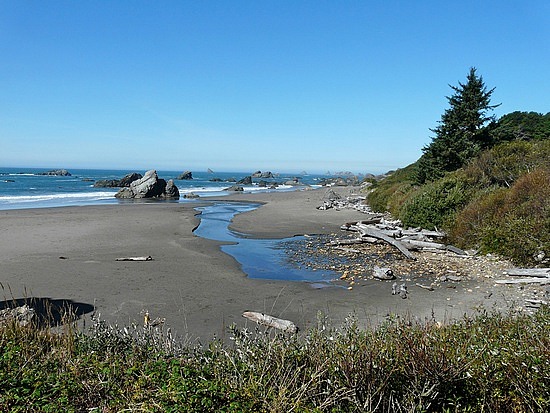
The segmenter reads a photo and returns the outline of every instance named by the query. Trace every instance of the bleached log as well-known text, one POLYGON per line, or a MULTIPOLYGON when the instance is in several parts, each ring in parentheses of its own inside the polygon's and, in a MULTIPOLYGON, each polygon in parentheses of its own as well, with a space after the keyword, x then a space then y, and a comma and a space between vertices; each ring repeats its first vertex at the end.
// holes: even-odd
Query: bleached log
POLYGON ((538 284, 543 285, 550 284, 550 278, 532 277, 528 277, 526 278, 512 279, 508 279, 496 280, 495 283, 498 284, 538 284))
POLYGON ((533 277, 550 278, 550 268, 536 268, 526 269, 514 268, 512 269, 506 270, 507 275, 512 276, 522 276, 533 277))
POLYGON ((412 239, 408 239, 406 240, 400 240, 401 243, 407 247, 414 248, 425 248, 442 249, 446 249, 446 246, 443 244, 432 242, 420 241, 412 239))
POLYGON ((423 229, 418 231, 414 230, 403 230, 401 231, 403 236, 409 236, 416 235, 420 234, 428 237, 441 238, 445 237, 446 236, 445 232, 425 230, 423 229))
POLYGON ((434 288, 432 286, 428 286, 420 284, 421 283, 419 283, 414 284, 419 287, 430 291, 434 291, 434 288))
POLYGON ((358 224, 350 227, 351 230, 355 230, 360 232, 362 236, 373 237, 384 241, 395 247, 405 255, 408 259, 416 260, 416 257, 411 253, 408 250, 402 243, 384 234, 380 230, 362 224, 358 224))
POLYGON ((243 317, 244 317, 264 326, 275 328, 285 332, 296 333, 298 330, 297 326, 291 321, 277 318, 263 313, 247 311, 243 313, 243 317))
POLYGON ((151 261, 154 259, 150 256, 140 256, 138 257, 124 257, 116 258, 116 261, 151 261))
POLYGON ((468 253, 452 245, 446 245, 446 249, 458 255, 463 256, 468 256, 468 253))

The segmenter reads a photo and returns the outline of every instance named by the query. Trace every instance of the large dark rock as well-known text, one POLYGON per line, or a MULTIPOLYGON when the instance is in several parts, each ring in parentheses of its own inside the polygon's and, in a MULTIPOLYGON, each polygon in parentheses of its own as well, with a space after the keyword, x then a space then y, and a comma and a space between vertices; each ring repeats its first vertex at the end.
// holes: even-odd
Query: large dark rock
POLYGON ((271 173, 273 172, 267 171, 262 173, 261 171, 256 171, 250 176, 253 178, 258 178, 269 179, 274 177, 275 176, 271 173))
POLYGON ((178 180, 191 180, 193 179, 192 172, 190 171, 185 171, 176 178, 178 180))
POLYGON ((118 198, 133 198, 137 199, 146 198, 160 198, 179 199, 179 191, 171 179, 168 183, 163 179, 158 178, 157 172, 154 169, 146 172, 142 178, 132 182, 129 187, 123 188, 114 196, 118 198))
POLYGON ((166 185, 163 196, 164 198, 173 199, 179 199, 180 197, 179 190, 172 179, 170 179, 166 184, 166 185))
POLYGON ((244 190, 245 189, 241 186, 237 185, 234 185, 228 188, 225 188, 224 191, 228 191, 243 192, 244 190))
POLYGON ((52 170, 45 172, 37 174, 39 175, 43 175, 60 176, 71 176, 71 173, 69 172, 65 169, 59 169, 57 170, 52 170))
POLYGON ((250 176, 246 176, 246 177, 238 181, 237 180, 237 185, 252 185, 252 177, 250 176))
POLYGON ((143 177, 140 173, 131 173, 119 180, 113 179, 115 180, 99 180, 94 183, 94 187, 105 187, 109 188, 116 187, 129 187, 131 183, 143 177))

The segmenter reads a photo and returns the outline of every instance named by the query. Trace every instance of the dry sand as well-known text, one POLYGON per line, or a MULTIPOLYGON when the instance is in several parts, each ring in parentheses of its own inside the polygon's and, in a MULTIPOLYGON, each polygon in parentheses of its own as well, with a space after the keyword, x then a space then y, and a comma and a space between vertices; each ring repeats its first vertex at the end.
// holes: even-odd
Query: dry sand
MULTIPOLYGON (((441 321, 460 316, 481 304, 489 307, 503 296, 500 292, 487 299, 488 285, 470 282, 453 289, 442 289, 432 292, 421 289, 412 289, 407 300, 391 295, 391 283, 376 281, 365 282, 350 291, 344 288, 315 289, 306 283, 257 280, 247 278, 233 258, 220 251, 220 243, 195 236, 192 231, 200 222, 195 209, 198 203, 138 203, 134 204, 0 211, 0 281, 2 285, 4 305, 11 299, 48 298, 78 305, 86 321, 93 306, 105 320, 123 325, 143 322, 143 311, 148 310, 152 318, 165 316, 167 325, 180 336, 187 335, 205 342, 213 337, 226 338, 230 324, 247 325, 241 314, 246 310, 264 312, 293 321, 303 330, 315 324, 319 313, 328 316, 334 326, 339 326, 350 313, 354 313, 362 326, 376 323, 390 314, 404 314, 421 320, 434 314, 441 321), (116 257, 152 255, 154 262, 119 262, 116 257)), ((246 194, 231 195, 222 200, 261 202, 265 205, 255 211, 239 215, 234 219, 233 228, 256 237, 286 237, 298 234, 338 233, 340 224, 362 218, 362 213, 350 210, 317 211, 325 191, 321 189, 288 193, 246 194)))

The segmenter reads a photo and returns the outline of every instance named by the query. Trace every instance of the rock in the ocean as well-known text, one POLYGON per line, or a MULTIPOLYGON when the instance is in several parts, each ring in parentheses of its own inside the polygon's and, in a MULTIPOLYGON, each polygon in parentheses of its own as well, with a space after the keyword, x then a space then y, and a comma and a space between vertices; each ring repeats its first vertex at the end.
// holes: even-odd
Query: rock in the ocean
POLYGON ((134 198, 138 199, 145 198, 162 198, 179 199, 179 191, 172 181, 168 183, 163 179, 158 178, 156 170, 151 170, 146 172, 143 178, 133 181, 128 188, 122 188, 115 196, 118 198, 134 198))
POLYGON ((236 185, 234 185, 228 188, 225 188, 224 191, 233 191, 240 192, 244 191, 244 188, 242 186, 236 185))
POLYGON ((41 175, 60 176, 71 176, 71 173, 69 172, 65 169, 59 169, 57 170, 51 170, 46 172, 40 173, 37 175, 41 175))
POLYGON ((191 180, 193 179, 192 172, 190 171, 185 171, 176 178, 178 180, 191 180))
POLYGON ((257 171, 250 176, 253 178, 258 178, 269 179, 274 177, 272 173, 273 172, 267 171, 265 172, 257 171))
POLYGON ((179 199, 180 197, 179 190, 172 179, 170 179, 166 184, 166 185, 163 196, 164 198, 173 199, 179 199))
POLYGON ((246 176, 246 177, 238 181, 237 180, 237 185, 252 185, 252 177, 250 176, 246 176))
POLYGON ((94 187, 129 187, 131 183, 143 177, 140 173, 131 173, 119 180, 99 180, 94 183, 94 187))

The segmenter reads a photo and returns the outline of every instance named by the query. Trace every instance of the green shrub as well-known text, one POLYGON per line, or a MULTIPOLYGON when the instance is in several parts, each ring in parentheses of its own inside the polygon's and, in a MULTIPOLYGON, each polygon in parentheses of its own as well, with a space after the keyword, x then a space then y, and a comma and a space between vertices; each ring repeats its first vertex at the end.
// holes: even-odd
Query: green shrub
POLYGON ((456 217, 450 233, 452 242, 463 247, 478 247, 483 252, 497 253, 510 258, 519 264, 538 264, 533 258, 541 252, 550 255, 550 169, 540 168, 520 177, 510 189, 499 188, 491 191, 483 196, 479 196, 466 206, 456 217))
POLYGON ((438 228, 442 228, 453 219, 455 214, 467 203, 472 195, 472 190, 467 184, 462 174, 457 173, 453 173, 444 178, 425 185, 415 191, 403 205, 398 215, 405 227, 420 227, 428 229, 438 228))
POLYGON ((389 211, 395 215, 404 201, 414 188, 413 183, 416 172, 417 164, 412 164, 402 169, 399 169, 381 181, 374 184, 370 189, 371 191, 368 195, 368 201, 371 208, 376 212, 384 212, 389 211))

